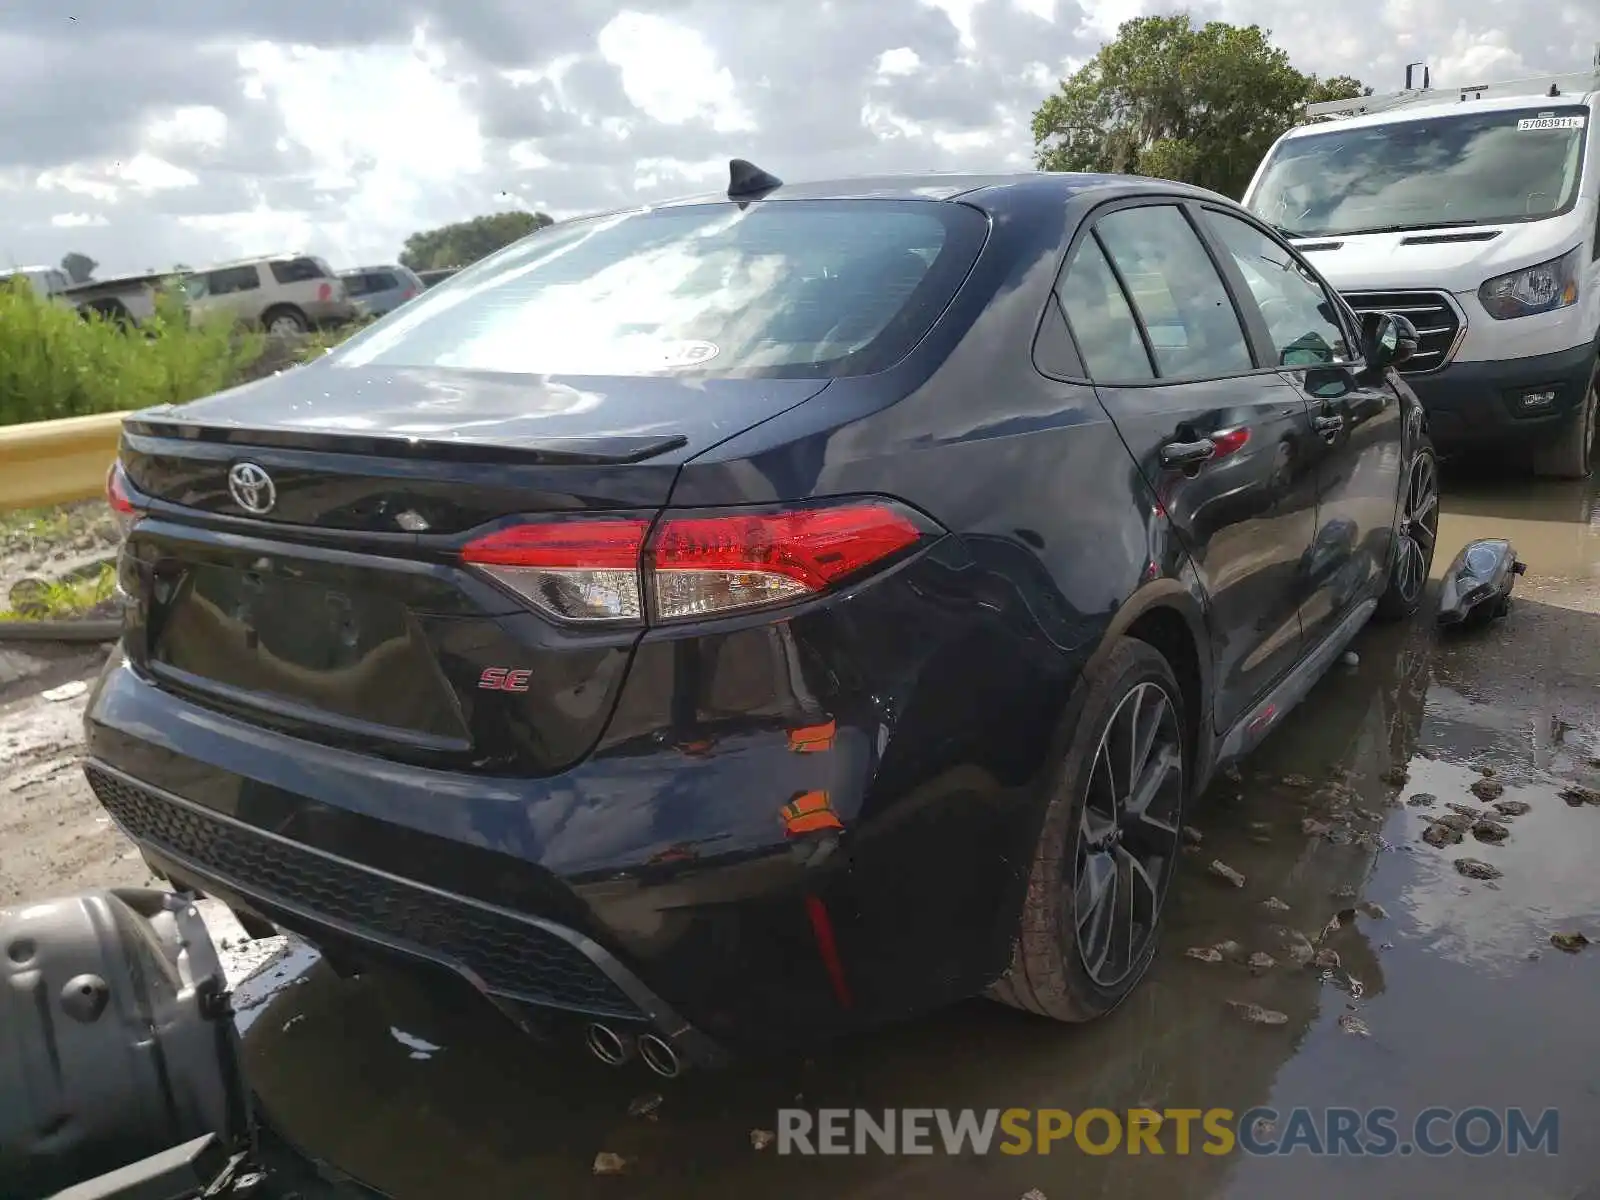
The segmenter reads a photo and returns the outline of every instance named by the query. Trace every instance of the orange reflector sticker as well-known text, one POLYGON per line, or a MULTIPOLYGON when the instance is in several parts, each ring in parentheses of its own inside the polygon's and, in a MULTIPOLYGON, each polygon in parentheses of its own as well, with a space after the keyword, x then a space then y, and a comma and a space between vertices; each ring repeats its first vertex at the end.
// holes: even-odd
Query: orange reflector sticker
POLYGON ((791 802, 780 809, 780 816, 787 834, 792 836, 824 830, 843 830, 842 823, 831 808, 827 792, 813 791, 797 795, 791 802))
POLYGON ((812 753, 830 750, 833 746, 836 733, 836 722, 831 720, 826 723, 789 730, 788 747, 792 752, 803 753, 812 753))

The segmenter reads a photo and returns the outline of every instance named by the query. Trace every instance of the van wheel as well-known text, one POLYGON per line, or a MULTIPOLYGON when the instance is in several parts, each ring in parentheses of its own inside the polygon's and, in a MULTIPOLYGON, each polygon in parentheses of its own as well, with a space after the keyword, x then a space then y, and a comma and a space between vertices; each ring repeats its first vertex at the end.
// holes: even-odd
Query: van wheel
POLYGON ((262 322, 264 328, 269 334, 282 337, 301 335, 309 331, 309 322, 301 311, 291 306, 280 306, 269 310, 263 315, 262 322))
POLYGON ((1597 411, 1600 407, 1600 364, 1598 364, 1581 409, 1574 414, 1555 442, 1536 451, 1533 460, 1534 474, 1545 478, 1574 480, 1586 479, 1592 473, 1597 446, 1597 411))
POLYGON ((1160 916, 1179 854, 1181 821, 1188 783, 1182 691, 1166 658, 1145 642, 1121 637, 1104 663, 1083 681, 1084 698, 1074 720, 1070 745, 1045 812, 1009 969, 988 991, 990 997, 1013 1007, 1067 1022, 1082 1022, 1109 1012, 1135 988, 1155 955, 1160 916))
POLYGON ((1400 520, 1386 586, 1374 615, 1378 621, 1398 621, 1412 616, 1419 608, 1431 570, 1436 546, 1440 511, 1437 458, 1430 441, 1424 435, 1414 454, 1401 500, 1400 520))

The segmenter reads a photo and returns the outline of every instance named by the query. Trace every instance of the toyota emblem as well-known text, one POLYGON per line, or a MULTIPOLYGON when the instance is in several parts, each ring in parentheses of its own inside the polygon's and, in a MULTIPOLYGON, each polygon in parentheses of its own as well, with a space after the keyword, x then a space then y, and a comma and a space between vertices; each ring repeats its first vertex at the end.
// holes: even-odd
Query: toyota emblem
POLYGON ((245 511, 255 515, 263 515, 271 511, 276 501, 276 490, 272 479, 262 467, 252 462, 241 462, 232 466, 228 474, 228 485, 230 494, 237 505, 245 511))

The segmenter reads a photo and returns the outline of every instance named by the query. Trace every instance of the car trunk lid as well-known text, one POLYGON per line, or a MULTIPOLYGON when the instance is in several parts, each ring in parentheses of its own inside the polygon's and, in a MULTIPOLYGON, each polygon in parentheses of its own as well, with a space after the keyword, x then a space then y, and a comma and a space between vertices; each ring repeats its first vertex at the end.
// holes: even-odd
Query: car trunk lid
POLYGON ((329 370, 317 365, 186 405, 137 413, 126 421, 120 462, 141 516, 130 532, 121 573, 133 603, 125 641, 134 664, 158 685, 255 723, 401 760, 489 772, 556 772, 582 758, 602 732, 640 632, 637 627, 574 628, 541 614, 460 558, 460 549, 481 529, 531 514, 615 513, 650 518, 665 502, 685 458, 819 392, 826 380, 500 377, 427 369, 329 370))

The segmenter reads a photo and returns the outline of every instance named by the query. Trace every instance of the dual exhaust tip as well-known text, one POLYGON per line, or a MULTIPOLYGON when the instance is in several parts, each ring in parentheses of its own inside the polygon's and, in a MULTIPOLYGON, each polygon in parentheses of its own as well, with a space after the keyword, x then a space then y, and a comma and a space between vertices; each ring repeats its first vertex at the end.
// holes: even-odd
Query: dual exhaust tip
POLYGON ((585 1039, 587 1047, 596 1058, 610 1066, 620 1066, 630 1061, 637 1055, 651 1071, 664 1078, 675 1078, 681 1073, 682 1063, 675 1049, 665 1040, 653 1032, 637 1036, 619 1032, 607 1025, 596 1022, 588 1026, 585 1039))

